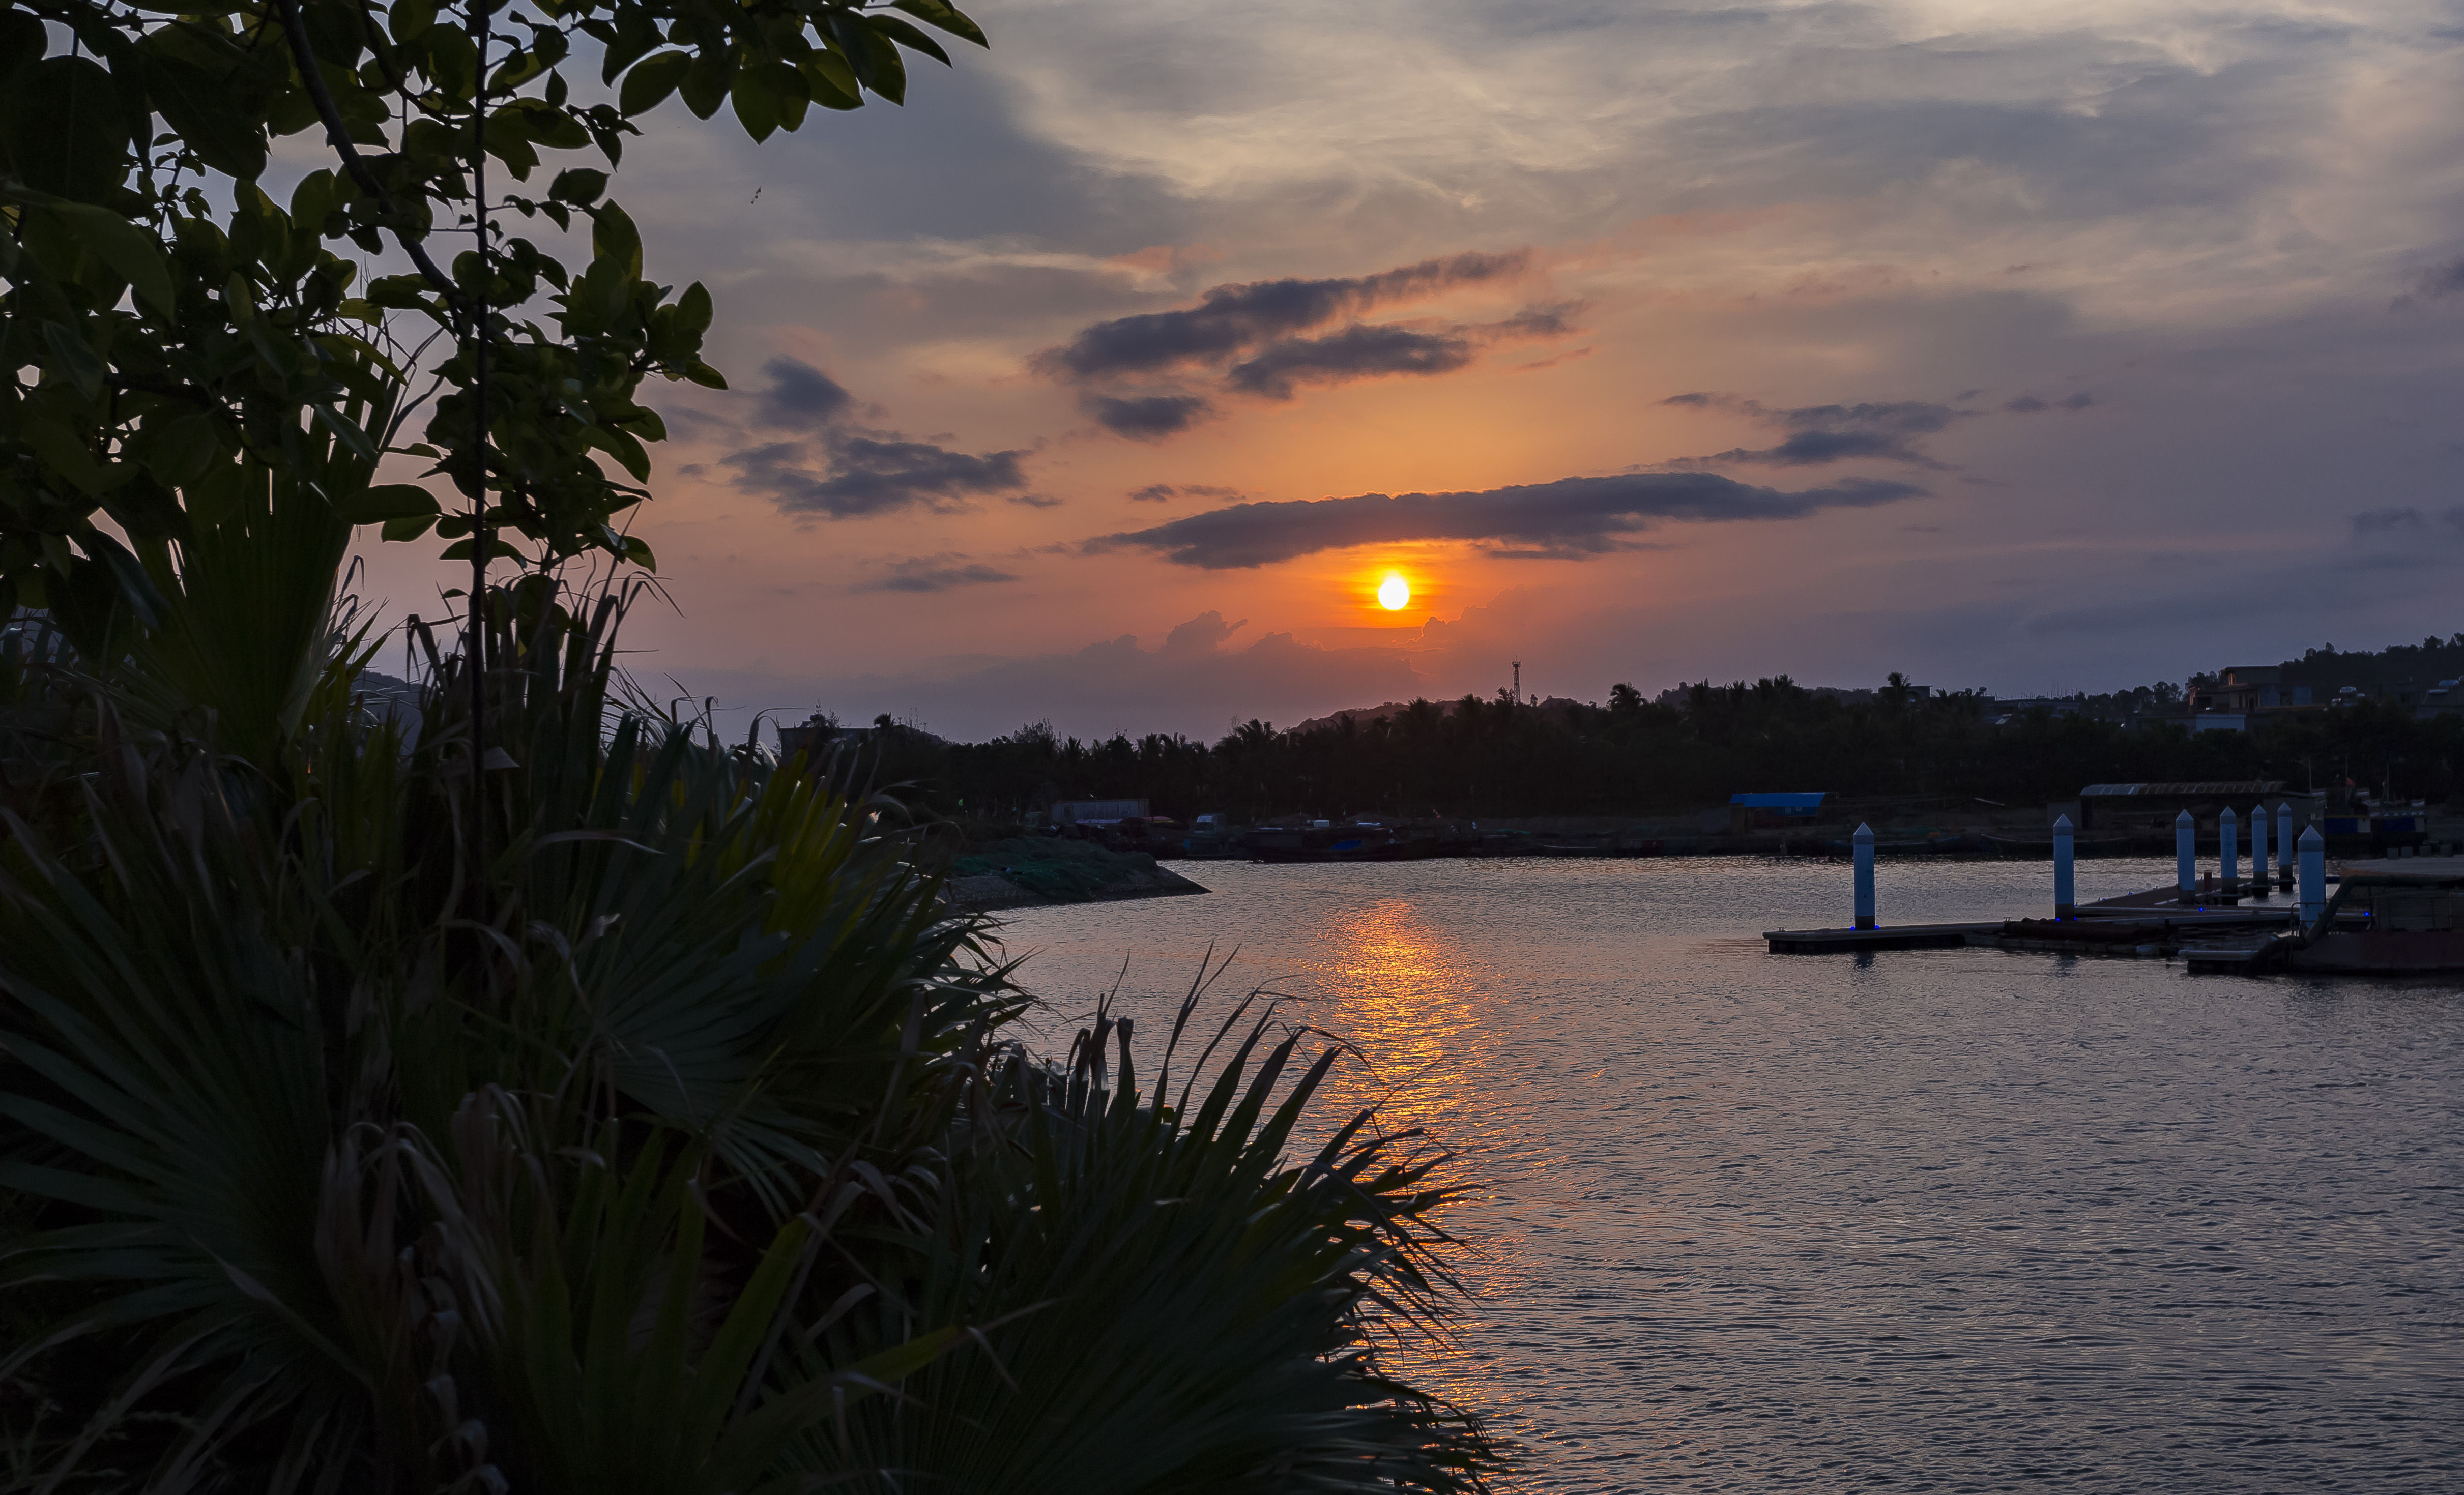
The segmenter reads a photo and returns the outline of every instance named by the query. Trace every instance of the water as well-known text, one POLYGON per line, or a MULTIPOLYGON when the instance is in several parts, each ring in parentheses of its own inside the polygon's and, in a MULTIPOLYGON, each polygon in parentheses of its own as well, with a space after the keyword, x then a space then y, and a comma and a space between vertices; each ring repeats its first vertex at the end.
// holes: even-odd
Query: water
MULTIPOLYGON (((1768 955, 1755 931, 1848 922, 1846 866, 1738 858, 1292 867, 1189 864, 1211 896, 1020 912, 1005 936, 1060 1012, 1082 1013, 1130 959, 1122 1006, 1155 1034, 1209 942, 1242 947, 1231 981, 1294 992, 1304 1016, 1358 1043, 1376 1070, 1351 1077, 1352 1095, 1391 1088, 1390 1115, 1444 1138, 1482 1185, 1447 1222, 1480 1243, 1463 1342, 1423 1369, 1529 1448, 1515 1490, 2464 1491, 2464 986, 2186 976, 2179 964, 1960 949, 1849 956, 1768 955)), ((2051 895, 2046 863, 1882 864, 1884 923, 2037 912, 2051 895)), ((2079 863, 2081 901, 2169 882, 2169 861, 2079 863)))

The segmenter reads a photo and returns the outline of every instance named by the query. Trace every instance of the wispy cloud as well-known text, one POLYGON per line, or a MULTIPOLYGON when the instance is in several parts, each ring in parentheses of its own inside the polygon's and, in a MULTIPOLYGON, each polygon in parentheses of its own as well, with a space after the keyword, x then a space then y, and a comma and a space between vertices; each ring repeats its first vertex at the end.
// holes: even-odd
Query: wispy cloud
POLYGON ((936 593, 970 586, 1019 581, 1018 575, 957 555, 942 554, 911 558, 891 563, 881 577, 856 584, 854 590, 917 593, 936 593))
POLYGON ((1082 381, 1155 372, 1182 365, 1217 363, 1269 340, 1302 331, 1383 304, 1419 298, 1455 286, 1508 278, 1525 273, 1530 261, 1529 250, 1504 253, 1462 253, 1358 277, 1276 280, 1221 285, 1203 293, 1197 307, 1110 319, 1088 326, 1067 343, 1037 356, 1036 366, 1056 376, 1082 381))
POLYGON ((762 427, 806 432, 740 448, 721 457, 737 490, 765 497, 788 514, 835 519, 860 518, 914 510, 945 514, 963 511, 975 497, 1011 494, 1014 501, 1046 507, 1058 502, 1031 493, 1020 460, 1029 453, 1021 449, 971 453, 891 431, 862 429, 846 423, 856 403, 845 387, 809 363, 782 356, 764 365, 770 383, 758 396, 755 418, 762 427))
POLYGON ((1800 517, 1829 508, 1871 506, 1923 495, 1924 490, 1905 483, 1858 478, 1794 494, 1755 487, 1709 473, 1658 473, 1582 477, 1473 492, 1362 495, 1304 501, 1244 503, 1086 542, 1090 550, 1135 548, 1158 552, 1175 564, 1208 569, 1254 568, 1327 550, 1385 543, 1449 539, 1489 544, 1503 557, 1527 560, 1534 550, 1558 560, 1621 549, 1630 537, 1663 520, 1728 521, 1800 517))
MULTIPOLYGON (((1703 456, 1678 459, 1662 466, 1673 471, 1745 464, 1783 467, 1810 467, 1855 459, 1881 459, 1937 471, 1944 466, 1922 448, 1920 438, 1940 432, 1955 423, 1992 413, 1983 409, 1928 402, 1903 401, 1774 407, 1729 393, 1692 392, 1665 398, 1661 406, 1727 410, 1746 415, 1756 423, 1790 432, 1782 441, 1766 448, 1735 448, 1703 456)), ((2000 407, 2004 414, 2029 414, 2052 409, 2081 410, 2093 405, 2092 397, 2082 390, 2056 404, 2032 395, 2014 397, 2000 407)))
POLYGON ((1435 297, 1462 287, 1512 282, 1529 272, 1529 251, 1463 253, 1356 277, 1286 279, 1221 285, 1203 293, 1196 306, 1098 321, 1029 361, 1038 373, 1085 386, 1080 406, 1108 430, 1135 440, 1162 441, 1221 412, 1215 396, 1236 395, 1288 402, 1303 385, 1330 385, 1380 377, 1440 375, 1463 368, 1490 344, 1568 336, 1581 302, 1535 306, 1497 322, 1466 323, 1430 318, 1379 323, 1358 319, 1370 309, 1435 297))
POLYGON ((1164 502, 1182 496, 1222 500, 1236 499, 1243 496, 1239 489, 1216 485, 1153 483, 1133 491, 1128 495, 1133 501, 1151 502, 1164 502))

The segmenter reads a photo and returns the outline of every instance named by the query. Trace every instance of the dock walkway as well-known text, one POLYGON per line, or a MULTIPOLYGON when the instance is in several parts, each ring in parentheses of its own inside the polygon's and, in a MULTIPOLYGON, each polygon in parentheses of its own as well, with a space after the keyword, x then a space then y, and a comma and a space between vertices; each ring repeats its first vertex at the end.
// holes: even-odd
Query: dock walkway
POLYGON ((2249 935, 2253 948, 2294 920, 2296 906, 2291 899, 2272 901, 2263 892, 2250 907, 2227 902, 2212 889, 2183 895, 2170 886, 2082 905, 2072 921, 2021 918, 1876 927, 1767 931, 1762 934, 1771 953, 1830 954, 1978 945, 1999 948, 2111 955, 2175 954, 2189 939, 2206 947, 2240 942, 2232 936, 2249 935))

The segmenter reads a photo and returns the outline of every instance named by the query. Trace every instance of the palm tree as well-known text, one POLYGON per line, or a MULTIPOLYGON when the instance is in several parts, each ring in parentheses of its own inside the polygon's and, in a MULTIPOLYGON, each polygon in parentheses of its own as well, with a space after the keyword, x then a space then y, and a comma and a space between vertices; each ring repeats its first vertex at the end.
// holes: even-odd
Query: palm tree
POLYGON ((620 598, 573 599, 537 576, 483 598, 490 757, 472 773, 466 664, 431 639, 415 724, 364 709, 365 630, 334 626, 342 526, 299 486, 270 478, 258 505, 190 545, 159 621, 102 660, 0 663, 0 727, 17 789, 0 820, 0 1437, 12 1487, 176 1490, 1264 1490, 1477 1487, 1501 1456, 1472 1417, 1382 1373, 1379 1335, 1429 1331, 1447 1311, 1441 1160, 1354 1116, 1305 1159, 1286 1155, 1332 1058, 1239 1006, 1175 1083, 1172 1067, 1204 983, 1192 991, 1152 1092, 1136 1080, 1130 1025, 1102 1018, 1057 1058, 1018 1036, 1028 1000, 985 925, 949 914, 894 803, 626 701, 614 659, 620 598), (475 877, 466 845, 477 779, 489 860, 475 877))

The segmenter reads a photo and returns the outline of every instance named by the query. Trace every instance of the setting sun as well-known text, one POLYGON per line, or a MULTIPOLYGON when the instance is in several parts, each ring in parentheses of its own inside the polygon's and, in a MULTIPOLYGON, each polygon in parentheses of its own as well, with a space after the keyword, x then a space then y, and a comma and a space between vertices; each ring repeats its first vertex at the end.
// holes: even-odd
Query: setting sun
POLYGON ((1391 571, 1382 580, 1377 589, 1377 598, 1381 606, 1390 611, 1402 609, 1410 603, 1412 592, 1410 584, 1400 573, 1391 571))

